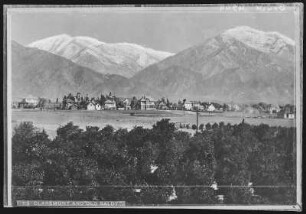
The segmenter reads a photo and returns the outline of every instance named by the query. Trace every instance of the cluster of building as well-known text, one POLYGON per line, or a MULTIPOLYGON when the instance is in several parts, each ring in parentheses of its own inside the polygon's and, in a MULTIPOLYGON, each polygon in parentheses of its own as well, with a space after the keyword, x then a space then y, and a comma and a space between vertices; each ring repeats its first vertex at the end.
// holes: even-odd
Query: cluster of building
MULTIPOLYGON (((148 96, 144 96, 139 99, 135 97, 131 98, 117 97, 113 95, 107 95, 109 96, 105 96, 105 100, 100 98, 92 98, 87 100, 85 97, 86 108, 83 107, 83 109, 92 110, 129 110, 133 109, 138 110, 158 110, 156 109, 168 110, 170 109, 166 104, 165 102, 159 101, 152 98, 148 96)), ((80 104, 80 98, 78 97, 79 93, 78 92, 76 99, 72 100, 73 99, 68 99, 66 100, 65 109, 82 109, 81 105, 80 104)))
POLYGON ((62 108, 62 104, 56 100, 56 102, 51 102, 51 100, 43 98, 41 98, 30 95, 24 98, 18 99, 13 101, 12 104, 12 108, 27 108, 32 109, 36 108, 53 109, 60 109, 62 108))
POLYGON ((219 107, 219 108, 215 105, 214 104, 209 102, 210 103, 202 103, 198 101, 187 101, 183 103, 183 106, 185 110, 189 110, 206 111, 210 112, 219 111, 223 111, 223 107, 219 107))
POLYGON ((20 99, 22 100, 20 101, 13 101, 13 108, 34 108, 38 106, 39 102, 39 98, 31 96, 29 96, 25 98, 20 99))
POLYGON ((256 114, 266 113, 276 115, 279 117, 292 119, 295 118, 295 105, 287 105, 281 106, 262 103, 252 105, 231 103, 223 104, 212 102, 188 101, 186 99, 180 100, 176 103, 169 102, 169 100, 164 98, 159 99, 155 99, 149 96, 143 96, 139 99, 135 97, 131 98, 118 97, 111 94, 105 96, 101 94, 101 96, 96 98, 95 97, 89 98, 88 95, 82 96, 78 92, 75 96, 71 94, 64 96, 62 102, 58 102, 58 98, 55 103, 48 99, 31 96, 24 98, 18 102, 13 102, 13 108, 29 108, 52 109, 75 110, 132 110, 183 110, 192 111, 215 112, 233 111, 256 114))
POLYGON ((89 98, 87 94, 84 98, 80 93, 78 93, 74 96, 70 94, 68 96, 64 96, 62 103, 63 107, 63 109, 68 110, 113 110, 117 109, 116 100, 115 102, 114 96, 111 96, 107 99, 103 96, 104 99, 100 98, 89 98))

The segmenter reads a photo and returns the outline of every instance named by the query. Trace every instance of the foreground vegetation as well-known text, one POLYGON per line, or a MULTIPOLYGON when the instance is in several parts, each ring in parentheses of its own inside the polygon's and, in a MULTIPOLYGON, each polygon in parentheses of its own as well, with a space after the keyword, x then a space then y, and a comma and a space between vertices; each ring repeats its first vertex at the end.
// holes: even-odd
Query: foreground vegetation
POLYGON ((132 204, 214 204, 218 203, 217 195, 224 195, 224 204, 295 204, 296 157, 295 134, 295 128, 273 127, 263 124, 256 126, 243 123, 235 125, 221 123, 207 124, 203 130, 193 136, 186 132, 179 131, 167 118, 155 123, 151 129, 140 127, 135 127, 130 131, 123 129, 116 130, 111 126, 107 126, 100 130, 98 127, 86 127, 85 131, 70 123, 57 129, 57 136, 51 141, 44 130, 40 131, 29 122, 23 122, 14 129, 12 141, 13 145, 13 196, 15 200, 21 199, 66 200, 120 200, 132 204), (210 187, 215 181, 218 186, 218 190, 210 187), (175 190, 176 197, 169 201, 169 196, 173 195, 175 190))

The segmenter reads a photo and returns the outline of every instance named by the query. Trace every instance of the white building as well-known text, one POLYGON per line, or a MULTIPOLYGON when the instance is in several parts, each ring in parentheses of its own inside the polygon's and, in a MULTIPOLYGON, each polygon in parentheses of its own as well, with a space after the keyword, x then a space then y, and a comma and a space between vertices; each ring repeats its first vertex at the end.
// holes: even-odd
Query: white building
POLYGON ((100 104, 98 102, 95 106, 96 111, 97 110, 101 110, 102 108, 100 104))
POLYGON ((192 110, 192 105, 193 107, 192 102, 185 102, 184 104, 184 108, 187 110, 192 110))
POLYGON ((116 108, 116 102, 112 100, 106 100, 105 103, 104 108, 110 110, 115 110, 116 108))
POLYGON ((91 102, 87 105, 87 110, 96 110, 96 109, 95 105, 91 102))
POLYGON ((31 96, 27 96, 29 97, 24 98, 24 102, 28 103, 28 104, 33 106, 37 106, 39 102, 39 98, 35 97, 30 95, 31 96))
POLYGON ((213 104, 210 104, 207 109, 207 111, 211 112, 215 111, 215 108, 213 104))
POLYGON ((284 116, 285 120, 286 118, 290 119, 294 119, 295 117, 294 113, 285 113, 284 116))
POLYGON ((281 110, 279 106, 277 105, 273 106, 275 105, 273 105, 268 108, 270 109, 268 109, 270 114, 281 112, 279 111, 281 110))
POLYGON ((155 99, 148 96, 143 96, 140 100, 140 109, 143 110, 154 110, 156 109, 155 102, 156 104, 156 100, 155 99))

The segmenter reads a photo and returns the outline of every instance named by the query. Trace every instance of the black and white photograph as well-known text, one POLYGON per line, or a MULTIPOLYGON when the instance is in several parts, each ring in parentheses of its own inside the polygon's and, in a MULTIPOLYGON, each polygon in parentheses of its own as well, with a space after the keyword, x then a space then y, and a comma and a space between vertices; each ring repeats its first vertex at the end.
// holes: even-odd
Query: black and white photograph
POLYGON ((65 5, 6 5, 4 12, 4 59, 5 63, 3 89, 5 97, 5 155, 6 159, 5 184, 7 207, 77 207, 118 208, 168 208, 267 210, 302 210, 301 192, 302 188, 302 101, 303 5, 299 3, 255 4, 159 5, 65 5))

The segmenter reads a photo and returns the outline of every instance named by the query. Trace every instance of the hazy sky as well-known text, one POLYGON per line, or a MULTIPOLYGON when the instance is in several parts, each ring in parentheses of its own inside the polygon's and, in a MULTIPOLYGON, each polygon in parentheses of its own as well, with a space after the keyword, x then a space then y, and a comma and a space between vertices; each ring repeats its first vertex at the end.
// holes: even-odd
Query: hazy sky
POLYGON ((170 10, 150 10, 141 8, 120 10, 113 8, 106 10, 97 10, 93 9, 79 10, 69 10, 53 12, 49 10, 43 11, 20 11, 11 13, 11 38, 21 44, 26 45, 34 41, 59 34, 68 34, 72 36, 86 36, 93 37, 101 41, 112 43, 121 42, 126 42, 139 44, 151 48, 175 53, 196 44, 225 30, 236 26, 245 25, 258 29, 266 31, 277 31, 293 39, 295 38, 295 20, 292 10, 285 10, 280 13, 260 11, 246 12, 220 12, 220 9, 193 10, 189 9, 182 10, 174 8, 170 10))

